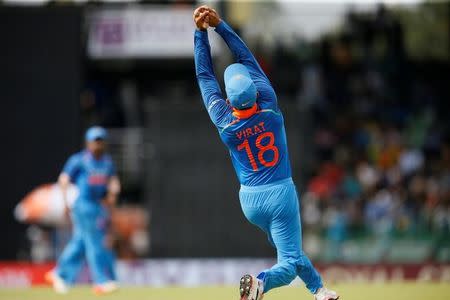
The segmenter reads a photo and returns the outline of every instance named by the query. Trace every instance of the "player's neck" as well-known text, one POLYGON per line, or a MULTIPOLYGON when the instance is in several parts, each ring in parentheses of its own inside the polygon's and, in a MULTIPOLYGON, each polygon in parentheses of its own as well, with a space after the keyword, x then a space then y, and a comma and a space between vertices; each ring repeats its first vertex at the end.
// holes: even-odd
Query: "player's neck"
POLYGON ((91 156, 93 158, 96 160, 100 160, 103 157, 104 153, 105 152, 96 152, 90 151, 88 148, 87 151, 91 156))
POLYGON ((247 109, 241 110, 234 108, 233 109, 233 116, 240 119, 245 119, 249 118, 257 112, 257 104, 255 103, 252 107, 247 109))

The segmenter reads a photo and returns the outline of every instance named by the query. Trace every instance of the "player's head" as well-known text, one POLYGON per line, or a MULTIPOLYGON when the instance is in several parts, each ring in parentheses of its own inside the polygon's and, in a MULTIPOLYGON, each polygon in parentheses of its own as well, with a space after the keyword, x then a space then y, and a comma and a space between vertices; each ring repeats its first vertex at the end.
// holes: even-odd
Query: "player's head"
POLYGON ((94 126, 89 128, 86 132, 85 136, 86 146, 89 151, 93 154, 97 156, 103 154, 105 150, 106 146, 105 142, 107 138, 107 131, 103 128, 98 126, 94 126))
POLYGON ((235 63, 227 67, 224 73, 225 86, 227 97, 230 103, 234 108, 239 110, 246 109, 253 107, 256 102, 257 96, 257 92, 256 87, 247 69, 243 64, 235 63))

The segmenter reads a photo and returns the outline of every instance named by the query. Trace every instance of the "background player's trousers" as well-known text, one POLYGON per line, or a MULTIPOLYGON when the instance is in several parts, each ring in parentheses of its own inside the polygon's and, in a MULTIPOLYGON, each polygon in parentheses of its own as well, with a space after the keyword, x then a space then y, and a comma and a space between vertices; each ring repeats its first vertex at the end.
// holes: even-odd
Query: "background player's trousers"
POLYGON ((241 186, 239 195, 242 209, 247 219, 252 223, 264 231, 268 236, 270 243, 277 249, 277 264, 259 274, 258 278, 264 281, 264 291, 265 293, 272 289, 289 284, 296 276, 300 277, 310 291, 314 294, 322 285, 321 278, 306 255, 302 251, 301 228, 298 197, 295 186, 291 178, 288 178, 275 183, 266 185, 253 187, 241 186))
POLYGON ((100 284, 110 280, 116 280, 115 269, 114 271, 115 257, 111 249, 106 247, 106 236, 110 217, 106 210, 98 205, 94 207, 74 208, 72 212, 73 233, 71 239, 64 249, 57 263, 56 272, 61 277, 68 283, 74 283, 83 264, 84 258, 86 258, 94 284, 100 284))

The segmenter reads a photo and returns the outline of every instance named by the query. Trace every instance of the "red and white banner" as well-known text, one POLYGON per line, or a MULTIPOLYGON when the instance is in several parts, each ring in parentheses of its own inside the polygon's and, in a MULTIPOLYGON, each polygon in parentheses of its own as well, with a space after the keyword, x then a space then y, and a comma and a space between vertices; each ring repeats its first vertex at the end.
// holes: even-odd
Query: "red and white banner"
POLYGON ((49 263, 37 264, 21 262, 0 262, 0 287, 27 287, 33 285, 40 285, 45 284, 44 274, 55 266, 53 263, 49 263))
MULTIPOLYGON (((214 285, 233 285, 242 274, 249 273, 256 274, 262 270, 269 268, 275 261, 271 259, 148 259, 150 260, 119 261, 117 268, 119 281, 122 285, 133 286, 150 286, 157 287, 173 285, 191 287, 214 285)), ((424 264, 390 264, 356 265, 339 264, 319 265, 317 267, 325 282, 334 283, 374 282, 423 281, 443 282, 450 283, 450 264, 443 264, 428 263, 424 264)), ((50 263, 44 264, 39 264, 8 262, 0 262, 0 287, 26 287, 45 284, 44 274, 53 268, 54 264, 50 263)), ((79 283, 89 283, 89 272, 85 269, 80 274, 79 283)), ((292 284, 297 285, 303 284, 297 278, 292 284)))

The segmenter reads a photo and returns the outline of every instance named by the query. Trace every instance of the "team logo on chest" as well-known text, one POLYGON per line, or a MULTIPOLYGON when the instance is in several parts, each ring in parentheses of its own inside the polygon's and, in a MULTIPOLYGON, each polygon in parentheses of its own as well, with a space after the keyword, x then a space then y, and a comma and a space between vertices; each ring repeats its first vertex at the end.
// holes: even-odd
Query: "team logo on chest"
POLYGON ((88 182, 91 185, 105 185, 107 182, 107 178, 106 174, 102 173, 94 173, 89 175, 88 182))
POLYGON ((107 169, 106 167, 102 166, 96 166, 93 164, 89 162, 87 162, 85 166, 88 174, 88 184, 91 185, 97 185, 95 186, 102 185, 106 185, 108 180, 107 169))

